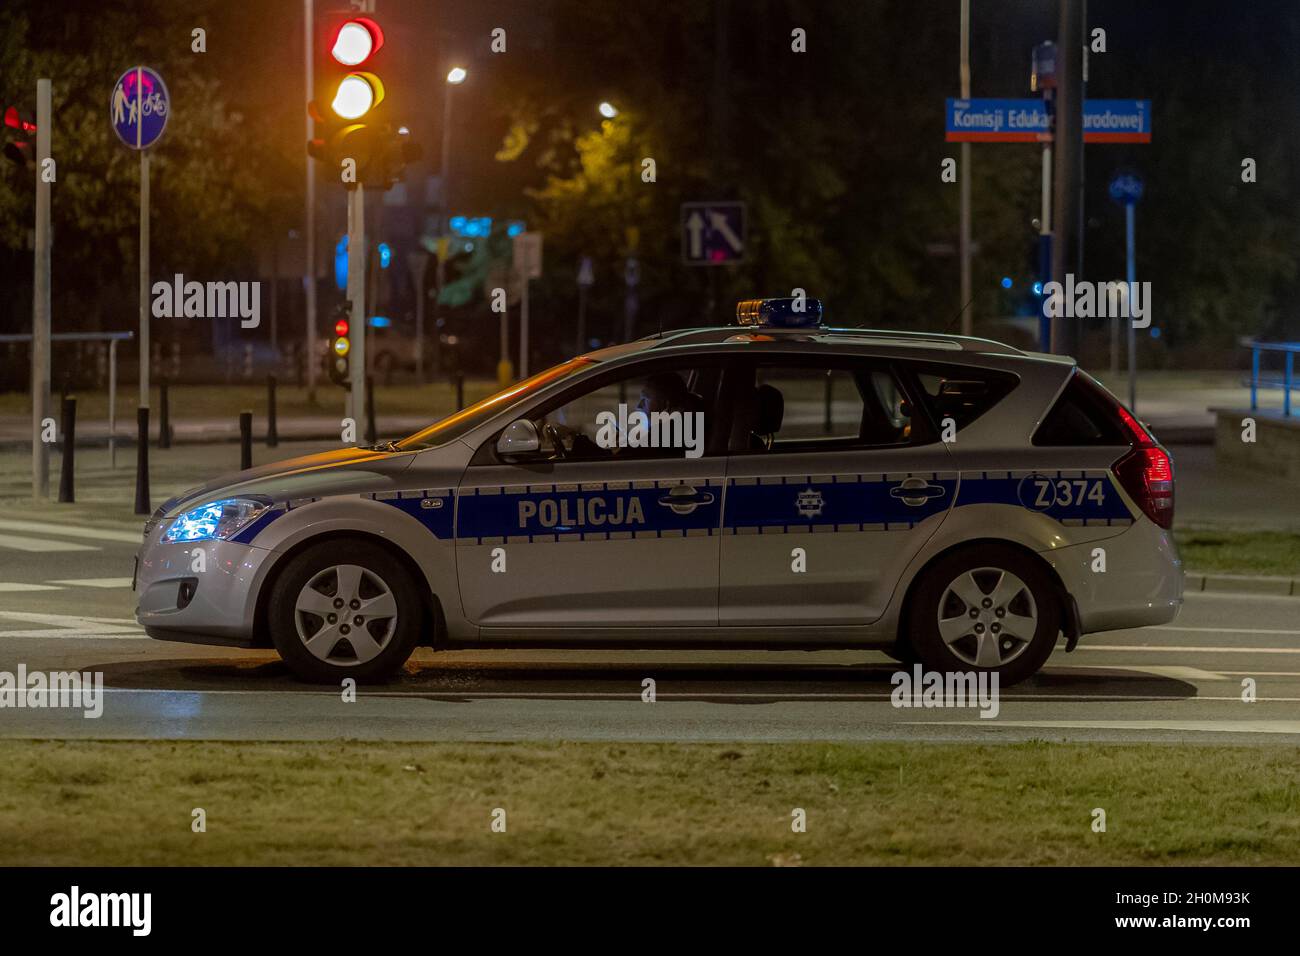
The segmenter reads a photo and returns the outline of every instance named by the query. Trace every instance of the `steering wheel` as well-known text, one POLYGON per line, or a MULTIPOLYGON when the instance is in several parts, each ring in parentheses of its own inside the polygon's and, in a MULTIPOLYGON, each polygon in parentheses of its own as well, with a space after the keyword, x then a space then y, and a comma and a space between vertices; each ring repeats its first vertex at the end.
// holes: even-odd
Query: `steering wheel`
POLYGON ((558 428, 554 424, 548 423, 543 426, 543 434, 552 444, 555 449, 557 457, 561 459, 568 459, 569 453, 564 444, 558 428))

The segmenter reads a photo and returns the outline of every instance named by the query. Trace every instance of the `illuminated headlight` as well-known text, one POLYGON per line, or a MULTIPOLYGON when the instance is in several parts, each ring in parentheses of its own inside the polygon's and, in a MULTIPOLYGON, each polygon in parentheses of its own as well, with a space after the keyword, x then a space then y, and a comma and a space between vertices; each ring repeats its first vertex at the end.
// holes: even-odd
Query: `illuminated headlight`
POLYGON ((161 539, 165 542, 188 542, 213 539, 224 540, 231 537, 266 511, 270 506, 269 502, 248 498, 233 498, 208 503, 184 513, 173 520, 161 539))

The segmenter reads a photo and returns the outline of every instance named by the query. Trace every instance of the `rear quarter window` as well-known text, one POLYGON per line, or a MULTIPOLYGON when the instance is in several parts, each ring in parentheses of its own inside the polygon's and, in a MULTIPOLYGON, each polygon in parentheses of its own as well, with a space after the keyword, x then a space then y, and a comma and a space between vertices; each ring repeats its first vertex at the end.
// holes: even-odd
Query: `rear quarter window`
POLYGON ((1115 400, 1084 372, 1076 370, 1060 396, 1036 431, 1032 440, 1034 445, 1062 447, 1129 445, 1131 441, 1117 413, 1115 400))

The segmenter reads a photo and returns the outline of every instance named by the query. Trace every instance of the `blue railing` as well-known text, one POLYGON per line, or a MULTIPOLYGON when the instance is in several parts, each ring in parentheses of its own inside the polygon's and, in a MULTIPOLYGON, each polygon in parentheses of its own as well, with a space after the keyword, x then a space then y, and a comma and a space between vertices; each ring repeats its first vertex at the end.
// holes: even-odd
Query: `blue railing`
POLYGON ((1252 350, 1250 387, 1251 411, 1257 410, 1258 406, 1257 394, 1260 387, 1269 388, 1281 388, 1283 392, 1283 416, 1290 417, 1292 413, 1292 390, 1295 383, 1294 367, 1296 354, 1300 352, 1300 343, 1266 342, 1250 339, 1243 339, 1240 344, 1252 350), (1280 381, 1273 377, 1261 377, 1261 360, 1263 352, 1276 352, 1284 354, 1284 364, 1282 376, 1280 381))

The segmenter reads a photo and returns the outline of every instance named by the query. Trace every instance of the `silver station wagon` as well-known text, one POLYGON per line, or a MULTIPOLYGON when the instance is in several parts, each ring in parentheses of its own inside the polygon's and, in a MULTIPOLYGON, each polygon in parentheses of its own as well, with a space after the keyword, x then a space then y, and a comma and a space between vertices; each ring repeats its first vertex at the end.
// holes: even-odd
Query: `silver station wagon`
POLYGON ((225 476, 165 503, 147 524, 137 564, 138 619, 155 639, 276 649, 296 675, 310 681, 381 680, 401 668, 416 647, 880 649, 939 671, 996 672, 1007 685, 1038 671, 1062 638, 1068 651, 1087 633, 1169 622, 1182 604, 1182 570, 1172 536, 1172 459, 1140 422, 1072 360, 957 335, 825 328, 816 300, 767 299, 741 303, 734 326, 672 331, 572 358, 403 439, 372 448, 344 448, 225 476))

